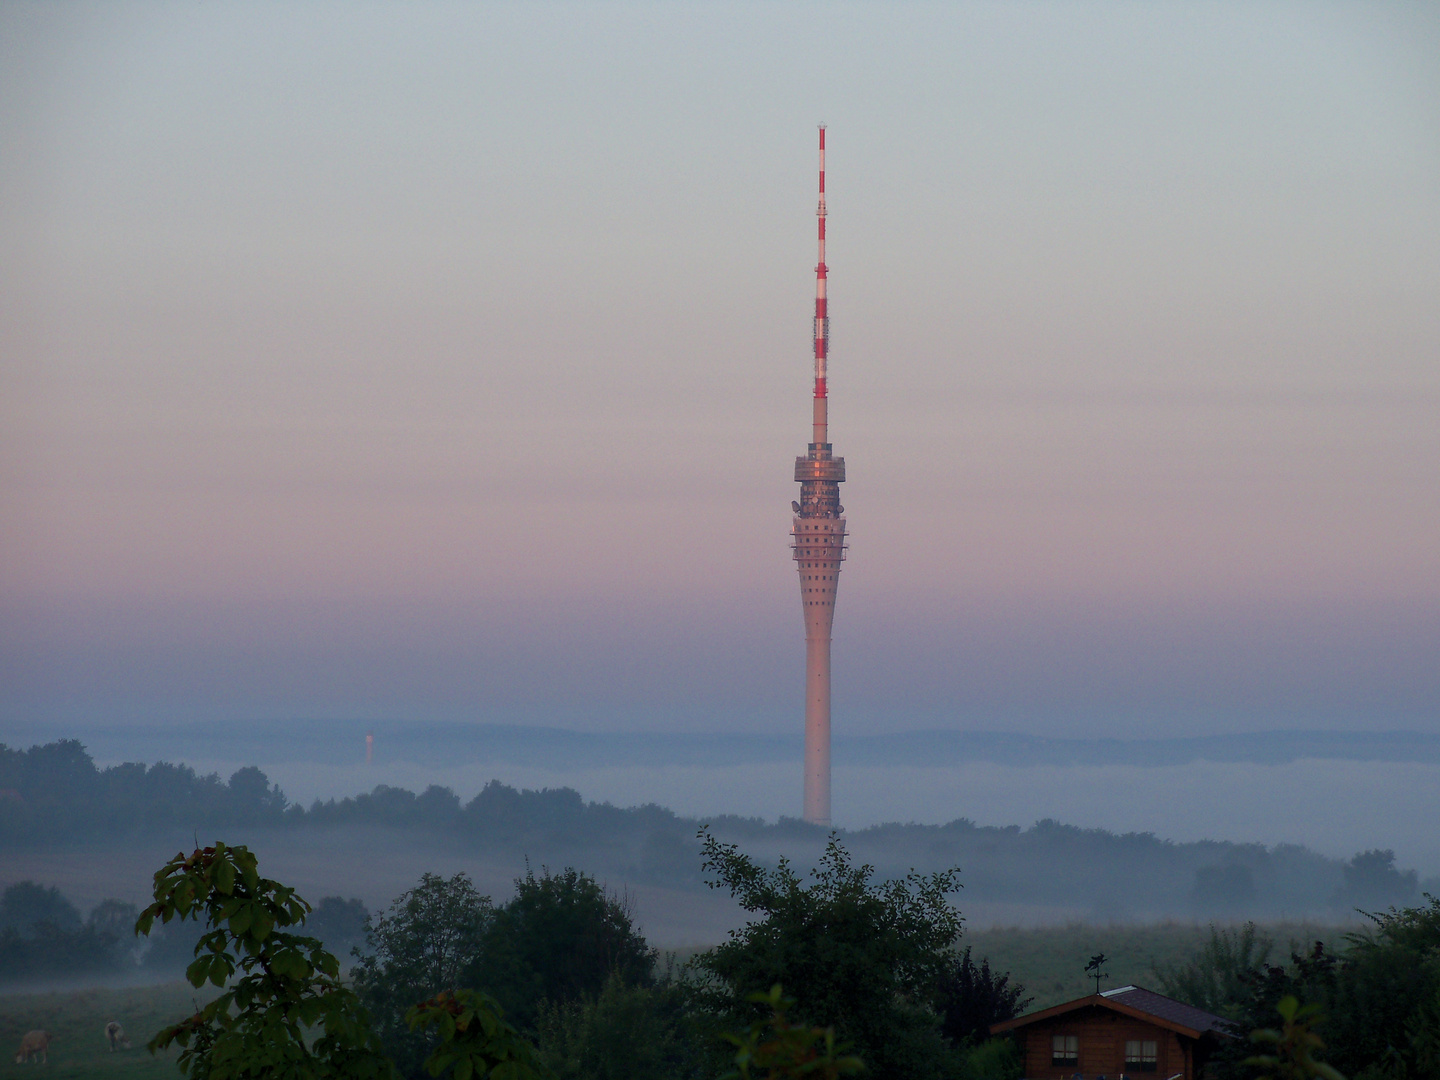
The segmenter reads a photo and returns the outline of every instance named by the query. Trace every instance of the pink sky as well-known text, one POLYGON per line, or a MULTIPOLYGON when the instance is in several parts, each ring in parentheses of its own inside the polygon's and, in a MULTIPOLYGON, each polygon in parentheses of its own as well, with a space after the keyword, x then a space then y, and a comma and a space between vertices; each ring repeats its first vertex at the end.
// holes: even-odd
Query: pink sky
POLYGON ((805 449, 815 121, 829 122, 833 441, 850 466, 845 498, 854 538, 837 605, 835 721, 856 730, 949 725, 1104 733, 1290 726, 1437 727, 1440 717, 1440 21, 1428 8, 1389 5, 709 6, 318 7, 108 5, 0 9, 0 718, 290 715, 513 718, 597 726, 772 727, 798 721, 803 629, 787 542, 790 458, 805 449))

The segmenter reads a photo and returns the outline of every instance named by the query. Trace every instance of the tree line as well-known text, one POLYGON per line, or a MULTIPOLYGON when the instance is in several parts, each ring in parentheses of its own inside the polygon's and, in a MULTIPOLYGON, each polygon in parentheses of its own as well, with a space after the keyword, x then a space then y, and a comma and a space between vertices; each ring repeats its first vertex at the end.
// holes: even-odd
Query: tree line
MULTIPOLYGON (((467 802, 447 788, 432 786, 419 793, 382 785, 365 794, 302 805, 290 802, 258 767, 240 768, 226 781, 183 765, 127 763, 99 769, 78 740, 65 740, 21 750, 0 744, 0 849, 53 846, 99 838, 111 841, 161 830, 242 833, 257 829, 286 830, 374 826, 448 836, 476 850, 514 857, 536 854, 555 864, 582 862, 626 880, 702 889, 697 822, 655 805, 626 808, 585 801, 574 789, 519 790, 494 780, 467 802)), ((1209 841, 1176 844, 1147 833, 1117 834, 1044 820, 1028 828, 983 826, 961 818, 944 825, 884 825, 843 833, 851 851, 893 877, 913 866, 965 865, 972 873, 975 900, 1080 906, 1090 918, 1104 920, 1189 915, 1226 917, 1313 914, 1414 903, 1423 888, 1414 871, 1396 867, 1393 850, 1362 851, 1348 861, 1325 857, 1297 845, 1265 845, 1209 841)), ((793 818, 775 822, 726 814, 708 821, 716 835, 746 846, 772 866, 781 856, 818 859, 827 833, 793 818)))
MULTIPOLYGON (((112 898, 102 900, 84 916, 58 888, 23 879, 0 891, 0 990, 32 984, 83 979, 105 982, 174 977, 192 961, 196 934, 186 926, 161 927, 138 941, 133 931, 140 910, 135 904, 112 898)), ((308 915, 310 931, 346 957, 353 947, 364 944, 369 913, 361 900, 331 896, 323 898, 308 915)))
POLYGON ((193 920, 201 933, 186 973, 196 987, 210 981, 223 992, 214 1001, 156 1034, 151 1048, 179 1047, 181 1068, 191 1076, 418 1077, 442 1072, 536 1080, 682 1080, 763 1067, 767 1076, 833 1077, 858 1071, 877 1078, 1018 1080, 1019 1058, 1007 1042, 988 1039, 988 1027, 1025 1007, 1024 989, 958 949, 964 922, 951 899, 959 884, 956 869, 883 882, 832 836, 817 868, 805 877, 785 863, 768 869, 702 829, 703 871, 711 887, 729 890, 753 917, 727 941, 681 965, 662 959, 636 926, 627 901, 578 869, 526 871, 509 900, 495 905, 463 873, 447 879, 430 873, 369 920, 349 982, 341 981, 338 959, 307 931, 315 911, 288 886, 263 878, 249 849, 218 843, 175 858, 156 875, 155 899, 136 922, 139 934, 193 920))

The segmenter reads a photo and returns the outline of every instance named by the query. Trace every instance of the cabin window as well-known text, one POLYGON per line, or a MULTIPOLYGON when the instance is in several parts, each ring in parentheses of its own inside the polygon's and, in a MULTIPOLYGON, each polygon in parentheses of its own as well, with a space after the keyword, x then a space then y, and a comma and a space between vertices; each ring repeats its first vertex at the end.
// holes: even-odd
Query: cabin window
POLYGON ((1127 1040, 1125 1044, 1125 1066, 1127 1071, 1137 1071, 1148 1072, 1157 1070, 1157 1042, 1150 1040, 1127 1040))
POLYGON ((1079 1060, 1078 1047, 1079 1041, 1076 1035, 1054 1035, 1052 1039, 1052 1065, 1059 1066, 1077 1066, 1079 1060))

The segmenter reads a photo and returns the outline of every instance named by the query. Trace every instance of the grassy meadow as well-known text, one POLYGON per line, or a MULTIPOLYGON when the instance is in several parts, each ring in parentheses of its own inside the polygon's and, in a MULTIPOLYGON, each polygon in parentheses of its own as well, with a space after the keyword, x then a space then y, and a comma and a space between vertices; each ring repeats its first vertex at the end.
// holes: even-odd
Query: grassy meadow
POLYGON ((0 995, 0 1077, 37 1075, 32 1066, 15 1064, 15 1053, 25 1032, 44 1028, 54 1035, 44 1076, 55 1078, 125 1077, 140 1080, 151 1077, 178 1077, 175 1054, 152 1055, 144 1048, 147 1040, 163 1027, 193 1012, 195 1002, 207 1000, 214 992, 196 991, 183 981, 150 986, 0 995), (111 1053, 103 1029, 111 1019, 121 1022, 133 1048, 111 1053))
MULTIPOLYGON (((961 944, 971 946, 973 959, 988 958, 993 971, 1010 972, 1034 999, 1029 1009, 1040 1009, 1094 992, 1095 981, 1083 971, 1091 956, 1103 952, 1109 959, 1104 968, 1109 977, 1102 981, 1101 990, 1132 984, 1159 989, 1155 971, 1184 962, 1208 940, 1210 929, 1206 924, 1162 923, 1133 925, 1074 925, 1050 928, 999 928, 966 932, 961 944)), ((1341 943, 1350 927, 1295 922, 1264 925, 1263 929, 1277 944, 1270 961, 1287 960, 1292 947, 1307 947, 1310 942, 1322 939, 1328 949, 1341 943)))

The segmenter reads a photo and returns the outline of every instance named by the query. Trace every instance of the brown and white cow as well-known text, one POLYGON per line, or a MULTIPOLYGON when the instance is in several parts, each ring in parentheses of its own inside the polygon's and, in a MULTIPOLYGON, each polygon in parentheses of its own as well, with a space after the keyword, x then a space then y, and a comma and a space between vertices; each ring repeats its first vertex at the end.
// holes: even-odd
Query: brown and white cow
POLYGON ((46 1030, 32 1030, 23 1037, 15 1060, 17 1064, 23 1064, 34 1060, 37 1056, 41 1064, 46 1064, 48 1053, 48 1047, 54 1036, 46 1030))
POLYGON ((125 1034, 121 1025, 118 1021, 111 1020, 105 1027, 105 1033, 109 1042, 110 1050, 113 1052, 119 1049, 131 1049, 131 1042, 125 1034))

